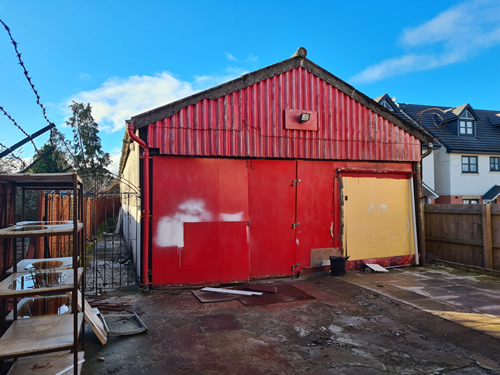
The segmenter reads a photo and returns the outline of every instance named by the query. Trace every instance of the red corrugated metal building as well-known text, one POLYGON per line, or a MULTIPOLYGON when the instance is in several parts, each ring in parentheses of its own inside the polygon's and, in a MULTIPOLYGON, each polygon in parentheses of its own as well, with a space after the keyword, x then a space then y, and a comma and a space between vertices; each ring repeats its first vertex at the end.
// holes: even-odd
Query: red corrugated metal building
POLYGON ((192 96, 133 117, 128 122, 128 133, 125 137, 120 170, 121 174, 140 183, 142 195, 142 252, 140 270, 143 284, 166 285, 216 284, 272 276, 290 275, 317 265, 322 258, 341 253, 350 256, 350 268, 369 258, 385 265, 409 262, 416 258, 418 231, 412 232, 410 227, 419 228, 421 143, 431 140, 426 133, 401 119, 349 85, 306 58, 306 51, 301 47, 293 57, 192 96), (415 245, 405 236, 396 241, 387 233, 380 237, 381 230, 375 222, 388 217, 405 217, 407 230, 415 240, 415 245), (407 181, 401 189, 403 200, 389 205, 393 188, 383 181, 407 181), (411 192, 416 196, 412 210, 397 208, 410 202, 411 192), (394 241, 394 251, 376 250, 388 247, 382 241, 394 241), (366 207, 366 222, 361 228, 355 215, 364 215, 366 207), (414 176, 417 190, 406 189, 414 176), (366 239, 356 245, 357 237, 366 239))

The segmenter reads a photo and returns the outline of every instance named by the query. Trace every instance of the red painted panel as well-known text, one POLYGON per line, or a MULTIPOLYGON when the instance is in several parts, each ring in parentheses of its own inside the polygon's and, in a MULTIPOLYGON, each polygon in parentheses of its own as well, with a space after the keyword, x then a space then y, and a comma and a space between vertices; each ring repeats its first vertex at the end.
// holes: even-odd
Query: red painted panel
POLYGON ((160 154, 173 155, 285 158, 343 160, 404 161, 420 161, 420 141, 411 135, 306 70, 300 67, 214 100, 206 99, 182 109, 174 115, 148 126, 148 146, 160 149, 160 154), (318 131, 284 129, 284 111, 288 109, 298 109, 317 112, 318 131))
POLYGON ((171 284, 192 284, 215 283, 219 281, 219 252, 218 248, 219 240, 218 222, 208 222, 192 223, 187 222, 183 224, 184 240, 184 247, 165 247, 157 250, 153 259, 153 285, 171 284))
POLYGON ((246 222, 219 222, 219 229, 220 234, 219 239, 220 274, 220 283, 228 282, 248 280, 250 267, 249 245, 247 239, 247 227, 246 222))
POLYGON ((184 223, 184 229, 185 243, 180 255, 179 276, 185 283, 187 279, 191 283, 207 283, 219 281, 219 222, 204 222, 202 223, 184 223))
POLYGON ((249 254, 246 224, 248 217, 248 174, 245 160, 202 159, 154 156, 153 161, 154 180, 153 184, 152 251, 153 273, 153 284, 190 284, 219 282, 219 266, 223 267, 222 279, 226 281, 247 280, 249 272, 249 254), (218 252, 223 252, 228 259, 222 259, 218 252))
POLYGON ((297 220, 301 224, 296 228, 297 260, 301 269, 310 266, 310 259, 311 249, 324 248, 328 248, 333 247, 333 240, 331 232, 334 230, 333 223, 333 201, 334 197, 333 186, 335 175, 334 162, 308 161, 298 161, 298 178, 302 181, 297 184, 297 220))
POLYGON ((248 221, 248 182, 247 161, 239 159, 218 159, 218 177, 219 211, 219 221, 248 221))
POLYGON ((250 244, 250 277, 262 277, 272 275, 282 275, 291 273, 291 266, 295 264, 295 230, 291 228, 295 218, 295 188, 292 183, 296 176, 296 161, 256 160, 249 162, 248 175, 249 208, 250 224, 249 228, 250 244))
POLYGON ((317 131, 318 127, 318 115, 316 111, 310 111, 298 110, 287 109, 285 112, 285 128, 295 130, 304 130, 317 131), (307 113, 310 117, 306 122, 301 122, 300 117, 303 113, 307 113))
POLYGON ((152 281, 153 285, 161 285, 166 284, 181 283, 179 275, 179 267, 178 265, 180 261, 179 256, 179 248, 176 246, 170 246, 168 247, 163 247, 160 249, 154 249, 152 261, 152 281), (168 271, 166 271, 166 265, 170 265, 168 271), (175 271, 171 272, 173 268, 175 271))
MULTIPOLYGON (((204 273, 205 265, 203 251, 206 245, 200 244, 202 249, 195 249, 190 234, 198 238, 200 233, 186 223, 212 222, 218 218, 217 170, 217 161, 213 159, 170 158, 155 156, 153 160, 152 209, 152 246, 153 284, 170 284, 193 283, 197 280, 201 280, 197 275, 208 276, 204 273), (184 249, 188 243, 190 248, 184 249), (190 278, 196 276, 194 280, 190 278)), ((211 244, 206 251, 218 263, 218 255, 217 242, 218 232, 216 229, 207 240, 211 244)), ((215 280, 212 276, 203 282, 215 280)), ((216 270, 218 280, 218 264, 216 270)))

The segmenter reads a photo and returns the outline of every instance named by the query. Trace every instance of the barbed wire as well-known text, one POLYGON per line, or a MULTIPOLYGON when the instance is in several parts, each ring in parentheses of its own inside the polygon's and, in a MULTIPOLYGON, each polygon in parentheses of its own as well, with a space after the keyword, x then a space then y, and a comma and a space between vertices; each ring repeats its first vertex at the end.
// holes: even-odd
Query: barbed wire
MULTIPOLYGON (((25 164, 24 160, 23 160, 18 156, 13 153, 15 152, 13 152, 10 154, 12 158, 17 159, 20 163, 21 161, 21 166, 24 166, 25 164)), ((2 143, 0 141, 0 147, 2 147, 6 150, 7 150, 10 148, 8 147, 2 143)))
MULTIPOLYGON (((19 51, 18 44, 14 39, 12 35, 11 30, 8 26, 4 21, 0 19, 0 22, 8 33, 11 42, 14 48, 19 64, 22 68, 24 74, 31 88, 35 95, 37 104, 39 105, 42 110, 43 116, 49 125, 54 125, 50 132, 49 142, 54 149, 57 149, 54 140, 56 133, 55 124, 48 119, 45 106, 41 103, 41 99, 39 94, 30 76, 25 64, 22 59, 22 55, 19 51)), ((5 115, 28 137, 30 137, 18 123, 0 106, 0 108, 5 115)), ((75 163, 75 157, 70 148, 63 137, 60 137, 60 141, 66 148, 74 163, 75 163)), ((40 153, 31 137, 30 140, 38 156, 40 157, 40 153)), ((47 164, 47 159, 43 161, 47 164)), ((54 167, 56 164, 52 163, 54 167)))
POLYGON ((27 137, 28 137, 34 148, 37 154, 39 154, 39 152, 33 140, 29 134, 24 130, 8 112, 0 105, 0 110, 16 127, 27 137))
POLYGON ((41 104, 41 99, 39 94, 33 83, 28 71, 21 57, 22 55, 18 49, 18 43, 14 39, 10 29, 0 18, 0 22, 4 27, 8 34, 12 44, 13 44, 19 63, 23 70, 23 72, 30 86, 36 97, 37 104, 42 108, 43 116, 49 125, 53 124, 48 118, 46 113, 46 109, 42 103, 41 104))

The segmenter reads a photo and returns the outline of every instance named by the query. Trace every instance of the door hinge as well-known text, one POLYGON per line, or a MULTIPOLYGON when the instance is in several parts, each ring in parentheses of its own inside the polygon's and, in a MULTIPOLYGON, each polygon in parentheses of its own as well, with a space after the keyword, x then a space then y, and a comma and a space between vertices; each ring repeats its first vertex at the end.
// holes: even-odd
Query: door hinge
POLYGON ((301 179, 295 179, 293 180, 292 181, 292 186, 296 186, 297 183, 301 182, 301 179))
POLYGON ((294 229, 301 224, 299 223, 301 222, 296 222, 298 223, 293 223, 292 225, 292 229, 294 229))

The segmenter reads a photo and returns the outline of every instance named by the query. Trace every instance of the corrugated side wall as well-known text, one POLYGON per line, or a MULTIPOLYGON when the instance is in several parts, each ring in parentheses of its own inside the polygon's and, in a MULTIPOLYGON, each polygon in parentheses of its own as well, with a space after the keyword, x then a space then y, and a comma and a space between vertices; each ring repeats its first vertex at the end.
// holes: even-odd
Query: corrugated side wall
POLYGON ((420 161, 420 141, 416 138, 357 102, 345 94, 306 70, 300 67, 215 100, 205 99, 193 105, 184 108, 173 116, 148 126, 148 146, 159 149, 162 155, 219 156, 236 157, 318 159, 333 160, 420 161), (284 109, 293 109, 318 112, 318 131, 284 129, 284 109))

